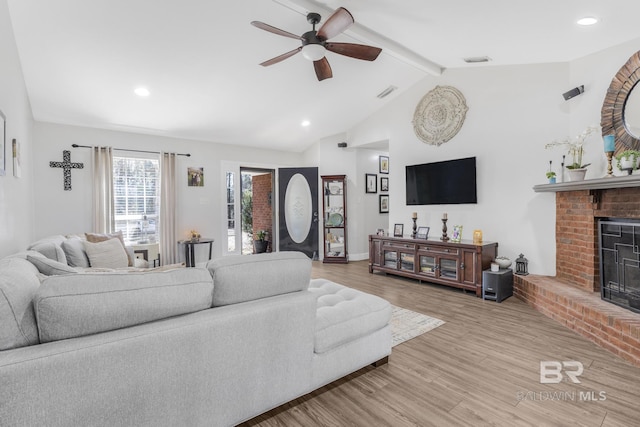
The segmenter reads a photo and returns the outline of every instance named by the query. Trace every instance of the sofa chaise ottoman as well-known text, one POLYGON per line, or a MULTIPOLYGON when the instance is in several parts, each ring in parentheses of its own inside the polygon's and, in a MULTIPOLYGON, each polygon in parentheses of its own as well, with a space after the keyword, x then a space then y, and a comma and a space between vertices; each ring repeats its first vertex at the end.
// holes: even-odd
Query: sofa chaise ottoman
POLYGON ((285 252, 268 254, 226 257, 210 261, 207 268, 178 268, 167 271, 90 273, 83 272, 45 276, 21 253, 0 261, 0 424, 10 426, 40 425, 55 426, 176 426, 229 426, 243 422, 370 364, 385 360, 391 352, 390 305, 383 299, 321 279, 310 280, 311 261, 301 253, 285 252))

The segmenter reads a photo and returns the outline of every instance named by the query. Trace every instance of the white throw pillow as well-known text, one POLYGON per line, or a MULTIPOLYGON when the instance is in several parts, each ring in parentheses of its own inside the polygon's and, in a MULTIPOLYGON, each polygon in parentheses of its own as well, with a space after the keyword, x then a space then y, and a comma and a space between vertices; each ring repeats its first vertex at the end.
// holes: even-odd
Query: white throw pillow
POLYGON ((128 267, 128 259, 127 254, 122 244, 119 239, 113 238, 101 242, 95 243, 84 241, 84 245, 91 268, 123 268, 128 267))

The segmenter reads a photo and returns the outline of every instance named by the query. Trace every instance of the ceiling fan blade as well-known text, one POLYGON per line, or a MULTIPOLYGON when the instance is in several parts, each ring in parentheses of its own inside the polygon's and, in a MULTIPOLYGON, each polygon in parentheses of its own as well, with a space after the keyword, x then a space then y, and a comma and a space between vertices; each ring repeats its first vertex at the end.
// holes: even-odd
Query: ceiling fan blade
POLYGON ((319 81, 321 81, 328 78, 332 78, 332 71, 328 61, 325 56, 321 59, 313 62, 316 75, 319 81))
POLYGON ((266 66, 264 67, 269 66, 275 64, 284 60, 296 54, 302 50, 302 46, 299 47, 269 60, 263 62, 259 65, 266 66))
POLYGON ((325 46, 327 50, 343 55, 354 58, 363 60, 372 61, 376 59, 383 49, 366 45, 347 43, 334 43, 328 42, 325 46))
POLYGON ((348 10, 342 7, 340 7, 330 16, 317 32, 317 37, 327 40, 341 33, 354 23, 354 18, 348 10))
POLYGON ((269 32, 279 35, 299 40, 303 39, 299 36, 291 33, 272 26, 259 21, 252 21, 251 24, 256 27, 269 32))

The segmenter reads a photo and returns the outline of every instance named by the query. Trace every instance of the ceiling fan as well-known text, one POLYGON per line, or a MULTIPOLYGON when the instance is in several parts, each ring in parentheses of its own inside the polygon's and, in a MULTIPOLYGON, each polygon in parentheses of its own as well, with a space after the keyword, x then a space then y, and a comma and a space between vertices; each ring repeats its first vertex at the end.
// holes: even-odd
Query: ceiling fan
POLYGON ((375 60, 383 49, 360 44, 328 42, 328 40, 340 34, 354 23, 354 18, 347 9, 341 7, 336 10, 316 32, 315 28, 322 18, 318 13, 307 13, 307 21, 312 24, 313 29, 299 36, 258 21, 250 22, 253 26, 278 35, 300 40, 302 46, 261 63, 262 66, 271 66, 301 52, 306 59, 313 61, 316 74, 319 81, 332 77, 332 71, 328 61, 325 56, 326 50, 353 58, 370 61, 375 60))

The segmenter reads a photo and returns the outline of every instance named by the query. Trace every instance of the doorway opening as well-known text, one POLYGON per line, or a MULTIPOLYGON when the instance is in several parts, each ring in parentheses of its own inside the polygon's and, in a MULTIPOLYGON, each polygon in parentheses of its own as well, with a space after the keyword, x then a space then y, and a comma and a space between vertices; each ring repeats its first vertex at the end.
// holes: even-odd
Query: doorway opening
POLYGON ((249 254, 275 251, 274 243, 276 240, 273 232, 275 228, 275 206, 274 199, 275 171, 271 169, 250 168, 240 167, 241 179, 241 210, 242 254, 249 254))

